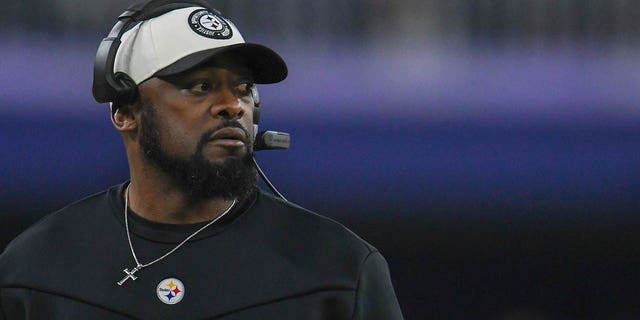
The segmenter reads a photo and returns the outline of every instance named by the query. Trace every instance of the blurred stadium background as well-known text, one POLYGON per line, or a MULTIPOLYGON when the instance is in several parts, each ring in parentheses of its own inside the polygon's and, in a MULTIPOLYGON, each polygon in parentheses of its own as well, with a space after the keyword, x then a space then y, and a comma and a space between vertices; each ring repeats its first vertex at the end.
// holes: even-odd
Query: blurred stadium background
MULTIPOLYGON (((262 152, 256 157, 275 184, 291 200, 344 223, 380 249, 387 258, 406 319, 637 319, 640 315, 640 106, 640 0, 371 0, 277 1, 219 0, 213 3, 236 23, 248 41, 265 43, 283 55, 291 70, 285 83, 260 87, 264 105, 262 128, 291 132, 293 140, 289 152, 262 152)), ((91 95, 92 64, 97 45, 130 1, 24 0, 4 3, 0 15, 0 142, 4 149, 0 162, 0 249, 22 230, 48 212, 126 179, 128 175, 121 139, 109 123, 107 107, 94 102, 91 95)))

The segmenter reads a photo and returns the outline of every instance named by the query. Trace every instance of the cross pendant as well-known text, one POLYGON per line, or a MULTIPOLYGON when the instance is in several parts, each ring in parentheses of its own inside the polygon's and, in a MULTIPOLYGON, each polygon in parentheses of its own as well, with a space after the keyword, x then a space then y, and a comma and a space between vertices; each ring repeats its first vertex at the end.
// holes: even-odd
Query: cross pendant
POLYGON ((143 268, 141 267, 143 266, 139 265, 135 267, 130 271, 128 269, 124 269, 123 271, 126 275, 123 279, 117 282, 118 285, 121 286, 129 279, 131 279, 135 281, 137 278, 134 274, 141 269, 143 268))

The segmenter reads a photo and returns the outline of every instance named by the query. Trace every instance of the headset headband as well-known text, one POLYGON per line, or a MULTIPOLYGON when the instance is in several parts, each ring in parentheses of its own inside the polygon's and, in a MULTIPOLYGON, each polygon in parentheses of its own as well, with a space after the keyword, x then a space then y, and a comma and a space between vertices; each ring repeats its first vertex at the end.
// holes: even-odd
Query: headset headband
POLYGON ((176 9, 196 6, 200 6, 219 14, 219 13, 207 0, 181 0, 177 2, 170 0, 152 0, 146 2, 138 3, 131 6, 118 17, 118 21, 113 27, 106 38, 102 40, 97 52, 94 67, 94 75, 92 91, 95 99, 101 103, 112 102, 117 105, 134 102, 137 94, 137 86, 133 80, 123 73, 114 74, 114 66, 116 54, 121 43, 121 37, 133 24, 159 16, 176 9))

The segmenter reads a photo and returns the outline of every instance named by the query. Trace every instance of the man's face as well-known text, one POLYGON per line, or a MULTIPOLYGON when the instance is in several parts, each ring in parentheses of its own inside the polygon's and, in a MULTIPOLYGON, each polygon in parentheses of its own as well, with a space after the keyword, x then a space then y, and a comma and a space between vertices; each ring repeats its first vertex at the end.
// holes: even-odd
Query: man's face
POLYGON ((253 112, 254 104, 251 92, 252 81, 248 73, 237 68, 207 67, 163 78, 152 78, 140 84, 139 88, 143 106, 141 112, 140 149, 147 160, 171 178, 172 182, 194 200, 217 198, 231 199, 245 196, 255 188, 256 173, 252 163, 253 133, 253 112))

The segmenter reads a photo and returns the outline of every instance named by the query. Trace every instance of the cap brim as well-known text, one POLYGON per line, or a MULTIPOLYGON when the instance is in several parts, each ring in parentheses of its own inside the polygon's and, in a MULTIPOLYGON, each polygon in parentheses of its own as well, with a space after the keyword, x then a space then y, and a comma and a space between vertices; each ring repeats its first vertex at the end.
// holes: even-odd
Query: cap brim
POLYGON ((274 51, 262 45, 250 43, 241 43, 233 45, 210 49, 193 53, 182 58, 167 67, 156 72, 153 76, 167 76, 183 72, 199 66, 214 62, 218 58, 222 57, 229 58, 245 67, 249 68, 253 75, 255 83, 264 84, 276 83, 282 81, 287 77, 288 71, 287 67, 283 59, 274 51))

